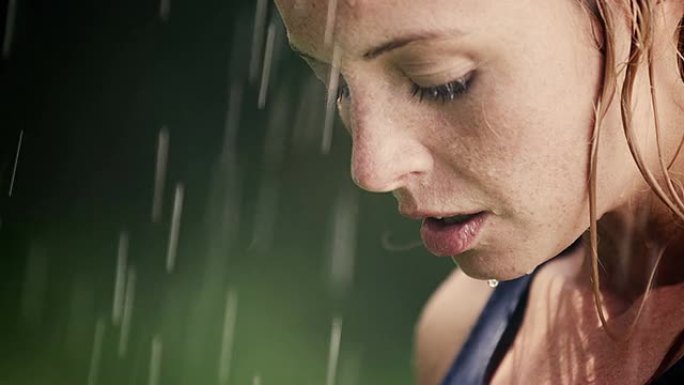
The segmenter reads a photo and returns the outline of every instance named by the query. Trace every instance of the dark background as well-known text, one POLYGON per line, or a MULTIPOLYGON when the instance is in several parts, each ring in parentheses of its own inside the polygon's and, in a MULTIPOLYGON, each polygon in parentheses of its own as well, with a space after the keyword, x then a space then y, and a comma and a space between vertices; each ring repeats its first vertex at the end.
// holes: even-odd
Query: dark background
MULTIPOLYGON (((160 14, 160 2, 144 0, 16 0, 12 43, 0 66, 0 384, 148 384, 152 340, 162 341, 160 384, 217 384, 227 295, 238 301, 227 384, 325 384, 333 318, 341 321, 341 339, 336 384, 411 384, 411 345, 413 326, 425 299, 452 267, 449 261, 437 260, 418 246, 406 251, 389 251, 382 239, 401 245, 417 243, 418 224, 398 217, 393 197, 364 193, 354 188, 348 175, 349 139, 337 122, 330 154, 321 153, 325 98, 323 85, 316 82, 304 64, 286 49, 284 30, 271 3, 264 20, 277 32, 265 109, 257 106, 263 63, 259 61, 258 76, 250 80, 256 2, 220 0, 171 0, 167 19, 160 14), (117 351, 122 326, 112 323, 112 304, 119 239, 122 233, 129 235, 128 263, 137 273, 128 350, 122 357, 117 351), (169 151, 161 221, 151 221, 157 141, 163 126, 169 134, 169 151), (168 274, 165 263, 176 184, 185 187, 175 270, 168 274), (90 378, 98 322, 101 344, 97 375, 90 378), (23 140, 15 174, 14 165, 20 134, 23 140), (347 266, 340 269, 333 255, 342 255, 347 266)), ((4 42, 9 1, 1 1, 0 14, 4 42)), ((255 42, 262 57, 267 33, 255 42)))

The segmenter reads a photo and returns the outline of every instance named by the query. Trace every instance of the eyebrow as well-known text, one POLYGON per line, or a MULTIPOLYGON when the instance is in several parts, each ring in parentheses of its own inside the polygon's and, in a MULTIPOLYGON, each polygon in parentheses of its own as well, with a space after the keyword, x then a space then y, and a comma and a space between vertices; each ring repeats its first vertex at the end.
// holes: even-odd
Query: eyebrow
MULTIPOLYGON (((463 34, 463 32, 459 30, 446 30, 448 31, 431 32, 415 33, 390 40, 368 50, 362 57, 366 60, 372 60, 389 52, 400 48, 415 42, 431 39, 444 36, 458 36, 463 34)), ((320 64, 326 64, 326 62, 306 53, 295 45, 290 42, 289 44, 291 49, 296 53, 305 59, 320 64)))
POLYGON ((411 43, 424 40, 430 39, 441 35, 433 32, 416 34, 415 34, 398 38, 384 43, 378 46, 367 51, 363 56, 365 60, 371 60, 391 51, 405 46, 411 43))

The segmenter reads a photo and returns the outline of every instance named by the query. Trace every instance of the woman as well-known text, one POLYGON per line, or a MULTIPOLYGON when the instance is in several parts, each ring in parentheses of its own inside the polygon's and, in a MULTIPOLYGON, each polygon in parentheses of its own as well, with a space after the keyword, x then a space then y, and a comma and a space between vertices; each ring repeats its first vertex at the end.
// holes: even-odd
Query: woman
POLYGON ((277 0, 291 43, 321 79, 337 87, 339 112, 353 139, 351 170, 356 184, 371 192, 392 192, 403 215, 422 221, 421 235, 427 249, 439 256, 451 256, 461 269, 446 280, 427 304, 416 330, 416 361, 419 384, 625 384, 668 383, 681 371, 684 280, 683 188, 684 156, 679 156, 684 128, 684 87, 679 53, 683 0, 384 0, 277 0))

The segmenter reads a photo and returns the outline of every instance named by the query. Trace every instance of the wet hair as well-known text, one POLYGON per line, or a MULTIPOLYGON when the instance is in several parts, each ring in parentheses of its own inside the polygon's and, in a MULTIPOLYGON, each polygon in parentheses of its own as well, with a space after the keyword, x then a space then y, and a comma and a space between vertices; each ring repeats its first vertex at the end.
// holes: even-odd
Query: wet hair
MULTIPOLYGON (((638 321, 650 287, 655 276, 655 271, 664 252, 663 248, 657 258, 649 279, 645 295, 635 318, 626 333, 618 334, 608 328, 603 308, 603 302, 599 289, 599 270, 597 212, 597 162, 601 127, 611 102, 616 101, 620 102, 622 124, 629 149, 640 172, 653 192, 663 204, 669 208, 676 220, 684 222, 684 203, 680 195, 684 190, 680 181, 673 179, 670 170, 675 161, 680 156, 684 142, 683 138, 669 164, 664 158, 662 151, 658 111, 653 83, 654 72, 653 55, 655 17, 658 17, 655 0, 578 0, 599 28, 599 36, 594 36, 603 55, 602 85, 595 103, 595 114, 590 155, 589 186, 590 217, 589 244, 591 263, 591 280, 596 310, 604 329, 613 340, 625 340, 632 334, 638 321), (638 71, 647 66, 647 78, 651 91, 650 101, 653 113, 658 160, 658 170, 653 170, 648 166, 637 145, 635 129, 633 122, 633 104, 634 88, 638 71), (629 41, 627 61, 619 64, 617 55, 618 37, 617 29, 624 27, 619 24, 625 20, 629 35, 629 41), (659 180, 655 175, 663 175, 659 180)), ((680 75, 684 82, 684 65, 682 53, 684 49, 684 18, 681 18, 677 29, 676 44, 678 66, 680 75)), ((676 341, 671 350, 682 345, 676 341)))

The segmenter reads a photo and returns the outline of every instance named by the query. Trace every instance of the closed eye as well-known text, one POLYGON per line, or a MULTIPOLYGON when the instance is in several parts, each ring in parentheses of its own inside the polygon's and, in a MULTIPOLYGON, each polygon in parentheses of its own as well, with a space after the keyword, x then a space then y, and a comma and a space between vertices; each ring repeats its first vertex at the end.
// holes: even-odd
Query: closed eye
POLYGON ((413 83, 411 94, 421 102, 426 99, 432 101, 440 101, 444 103, 454 100, 468 91, 472 77, 472 73, 460 79, 441 85, 430 87, 423 87, 413 83))
MULTIPOLYGON (((418 98, 420 102, 425 100, 434 101, 439 101, 445 103, 456 99, 466 93, 469 89, 470 83, 472 79, 472 74, 469 74, 464 77, 442 85, 428 87, 424 87, 414 83, 412 84, 411 93, 412 96, 418 98)), ((336 93, 336 98, 338 103, 350 97, 350 91, 349 87, 344 79, 344 77, 340 76, 336 93)))

